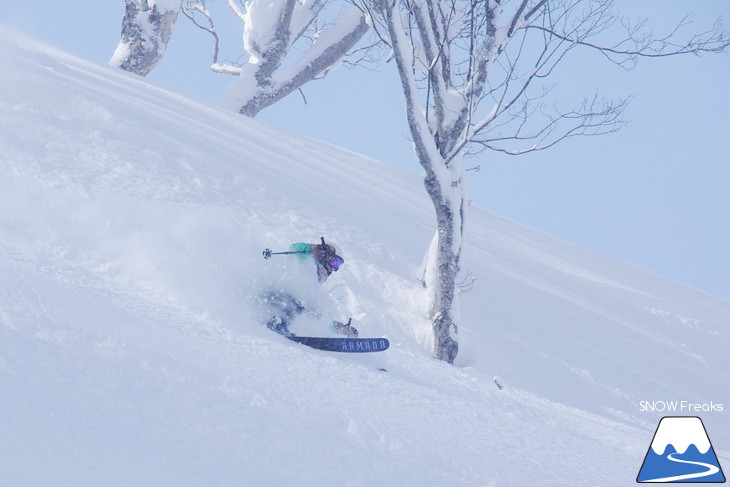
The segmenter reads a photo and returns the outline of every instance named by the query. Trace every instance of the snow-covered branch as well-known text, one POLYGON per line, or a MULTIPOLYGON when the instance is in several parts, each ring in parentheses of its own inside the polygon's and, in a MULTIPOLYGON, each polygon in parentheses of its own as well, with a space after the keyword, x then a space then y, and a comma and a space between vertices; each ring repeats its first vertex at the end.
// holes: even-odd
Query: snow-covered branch
POLYGON ((239 78, 223 98, 222 104, 245 115, 254 116, 261 110, 302 87, 305 83, 323 76, 343 58, 362 38, 369 29, 364 14, 356 7, 350 6, 330 22, 321 22, 325 27, 313 29, 324 7, 324 1, 302 2, 295 0, 255 0, 247 4, 248 8, 244 15, 244 47, 248 55, 248 60, 240 69, 239 78), (315 31, 305 39, 305 33, 311 29, 315 31), (298 49, 293 49, 297 43, 304 44, 298 49), (298 56, 296 51, 303 51, 298 56))
MULTIPOLYGON (((337 66, 350 51, 354 49, 370 28, 362 11, 347 0, 227 0, 226 7, 241 24, 243 45, 232 61, 222 60, 225 34, 218 30, 214 17, 221 15, 211 0, 125 0, 126 8, 122 29, 122 39, 110 62, 114 65, 145 76, 162 58, 172 33, 172 28, 180 11, 196 26, 210 35, 213 40, 210 69, 214 72, 233 75, 238 78, 223 98, 222 104, 249 116, 255 116, 259 111, 297 90, 310 81, 324 77, 329 70, 337 66)), ((368 46, 360 46, 354 59, 365 60, 375 47, 372 43, 368 46)))
POLYGON ((125 0, 125 13, 122 23, 121 40, 108 64, 144 76, 158 64, 164 55, 180 10, 180 0, 125 0))
POLYGON ((364 15, 358 8, 340 0, 250 0, 241 5, 232 0, 228 0, 228 6, 243 27, 243 63, 220 62, 218 58, 218 37, 211 16, 206 14, 205 0, 188 0, 187 12, 205 16, 207 25, 195 22, 214 37, 213 62, 210 68, 215 72, 236 75, 238 78, 221 100, 221 104, 248 116, 254 116, 261 110, 302 87, 305 83, 322 77, 355 47, 369 29, 364 15))

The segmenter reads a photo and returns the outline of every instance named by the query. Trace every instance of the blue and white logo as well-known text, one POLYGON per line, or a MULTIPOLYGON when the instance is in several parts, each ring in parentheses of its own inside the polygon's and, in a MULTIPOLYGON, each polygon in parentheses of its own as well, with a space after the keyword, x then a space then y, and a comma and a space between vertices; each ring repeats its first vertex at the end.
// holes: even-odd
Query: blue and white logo
POLYGON ((701 419, 693 416, 673 417, 668 416, 661 419, 636 480, 640 483, 688 482, 697 483, 724 483, 726 479, 701 419))

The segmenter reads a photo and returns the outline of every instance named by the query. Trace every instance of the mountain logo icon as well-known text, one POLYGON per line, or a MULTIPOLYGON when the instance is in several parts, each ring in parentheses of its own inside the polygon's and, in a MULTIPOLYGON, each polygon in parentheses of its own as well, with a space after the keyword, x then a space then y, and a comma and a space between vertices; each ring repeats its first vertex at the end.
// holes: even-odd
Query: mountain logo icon
POLYGON ((724 483, 726 479, 723 472, 702 421, 699 417, 689 416, 682 417, 669 416, 661 418, 636 480, 639 483, 666 483, 670 482, 683 483, 687 482, 698 483, 724 483))

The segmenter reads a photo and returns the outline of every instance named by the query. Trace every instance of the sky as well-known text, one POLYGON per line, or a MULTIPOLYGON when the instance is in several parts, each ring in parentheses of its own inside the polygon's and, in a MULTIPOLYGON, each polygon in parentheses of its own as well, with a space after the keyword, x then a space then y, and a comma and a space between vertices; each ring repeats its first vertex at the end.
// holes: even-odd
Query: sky
MULTIPOLYGON (((487 152, 467 162, 481 170, 469 172, 469 188, 473 203, 492 212, 605 255, 641 266, 730 300, 730 159, 728 155, 730 98, 726 80, 730 79, 730 54, 679 57, 645 60, 627 72, 590 53, 581 53, 563 63, 555 78, 555 88, 568 96, 591 96, 596 92, 609 98, 632 97, 625 115, 629 123, 620 132, 600 137, 574 138, 546 151, 516 157, 487 152)), ((270 125, 323 140, 412 171, 417 179, 421 172, 410 145, 399 84, 393 62, 373 69, 338 69, 263 112, 256 119, 270 125)), ((0 22, 101 64, 108 62, 118 42, 124 7, 123 0, 89 1, 5 0, 0 4, 0 22)), ((165 58, 148 76, 149 81, 207 102, 215 102, 232 82, 233 77, 209 72, 211 42, 206 34, 181 17, 165 58)), ((639 6, 628 0, 620 0, 616 3, 629 17, 648 17, 654 30, 661 35, 689 13, 693 13, 693 31, 703 31, 722 16, 730 30, 730 2, 723 0, 682 1, 676 0, 645 0, 639 6)), ((234 57, 241 47, 241 27, 234 18, 219 17, 219 27, 228 34, 222 54, 234 57)))

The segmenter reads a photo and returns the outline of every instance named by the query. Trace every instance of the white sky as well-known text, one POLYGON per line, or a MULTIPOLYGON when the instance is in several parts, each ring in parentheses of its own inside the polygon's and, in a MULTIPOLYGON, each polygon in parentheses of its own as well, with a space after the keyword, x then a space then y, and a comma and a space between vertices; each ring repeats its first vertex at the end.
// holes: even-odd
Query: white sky
MULTIPOLYGON (((633 96, 626 115, 629 125, 617 134, 572 139, 548 151, 517 157, 486 153, 473 161, 482 171, 470 173, 470 193, 476 205, 592 250, 647 267, 667 276, 730 299, 730 158, 728 154, 730 99, 730 54, 644 60, 635 71, 625 72, 596 56, 577 57, 564 62, 557 88, 578 97, 598 93, 609 98, 633 96)), ((412 155, 394 66, 388 65, 376 71, 337 69, 325 79, 305 86, 306 106, 298 93, 261 113, 257 120, 330 142, 413 171, 419 178, 420 168, 412 155)), ((91 1, 1 0, 0 22, 99 63, 106 63, 118 43, 124 0, 91 1)), ((232 81, 231 76, 209 73, 210 43, 207 35, 180 18, 165 60, 147 77, 152 81, 199 99, 215 101, 232 81)), ((656 33, 663 33, 689 13, 694 13, 695 31, 709 28, 716 17, 724 17, 730 30, 730 0, 642 0, 640 9, 631 0, 617 0, 628 16, 649 16, 656 33)), ((228 47, 232 57, 240 45, 239 26, 230 18, 228 47)))

